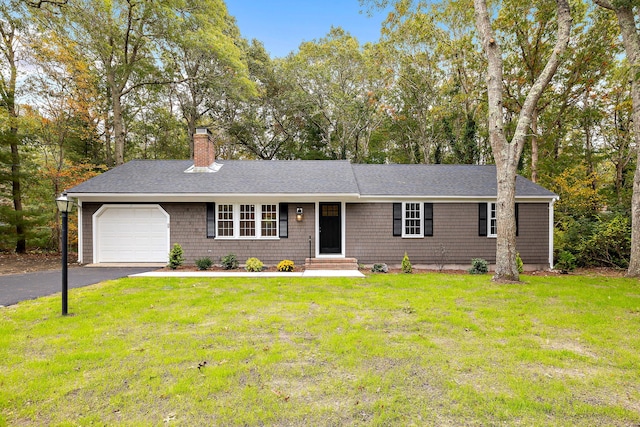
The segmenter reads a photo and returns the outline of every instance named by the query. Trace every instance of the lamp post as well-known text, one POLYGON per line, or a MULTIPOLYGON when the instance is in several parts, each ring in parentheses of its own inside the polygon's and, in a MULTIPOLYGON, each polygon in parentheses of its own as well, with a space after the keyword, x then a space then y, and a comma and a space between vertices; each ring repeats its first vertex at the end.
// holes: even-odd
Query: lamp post
POLYGON ((62 222, 61 236, 62 254, 62 316, 67 315, 68 309, 68 240, 68 214, 73 208, 74 202, 70 199, 67 198, 66 193, 62 193, 56 200, 57 207, 61 214, 62 222))

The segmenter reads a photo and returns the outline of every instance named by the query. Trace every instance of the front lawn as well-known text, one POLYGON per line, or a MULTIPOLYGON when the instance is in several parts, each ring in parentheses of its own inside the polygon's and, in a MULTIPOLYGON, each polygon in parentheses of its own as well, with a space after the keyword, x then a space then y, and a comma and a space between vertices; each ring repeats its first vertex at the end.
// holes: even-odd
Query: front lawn
POLYGON ((489 276, 431 274, 421 275, 377 275, 361 279, 253 278, 189 279, 130 278, 70 291, 70 317, 60 317, 60 295, 0 309, 0 425, 315 425, 537 425, 628 426, 640 424, 640 284, 636 280, 600 277, 524 277, 525 285, 503 285, 492 283, 489 276))

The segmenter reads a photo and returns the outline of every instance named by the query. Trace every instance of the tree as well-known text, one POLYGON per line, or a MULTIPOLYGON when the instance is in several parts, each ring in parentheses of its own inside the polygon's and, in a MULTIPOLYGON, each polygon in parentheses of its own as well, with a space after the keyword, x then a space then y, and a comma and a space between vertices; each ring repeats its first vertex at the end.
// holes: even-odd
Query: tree
MULTIPOLYGON (((171 12, 168 0, 157 1, 137 0, 83 0, 66 4, 60 13, 42 9, 40 16, 47 22, 54 25, 55 32, 60 36, 65 35, 71 43, 78 46, 77 52, 85 56, 85 62, 95 67, 96 74, 101 77, 101 85, 104 93, 109 102, 110 116, 110 123, 105 123, 106 129, 111 125, 114 142, 114 163, 118 165, 124 163, 125 155, 126 129, 125 118, 126 98, 139 88, 146 85, 163 83, 157 71, 156 52, 157 35, 161 33, 171 12)), ((104 144, 112 143, 107 137, 104 144)))
POLYGON ((613 168, 613 196, 608 203, 627 208, 627 201, 631 200, 632 196, 628 190, 627 179, 627 175, 633 175, 633 162, 635 153, 633 147, 633 126, 632 119, 633 109, 629 83, 630 79, 628 67, 620 65, 610 72, 607 81, 607 85, 602 89, 604 93, 601 97, 603 107, 601 116, 600 135, 603 141, 602 154, 604 160, 610 163, 613 168))
POLYGON ((282 60, 272 61, 261 42, 253 40, 247 49, 247 59, 250 76, 257 89, 255 95, 247 99, 230 100, 225 116, 226 127, 230 138, 230 142, 235 144, 245 152, 248 157, 257 158, 266 160, 298 158, 304 155, 297 148, 299 130, 297 123, 297 111, 291 106, 295 104, 293 94, 295 90, 283 70, 282 60))
POLYGON ((24 13, 14 0, 7 2, 3 2, 0 7, 0 117, 4 118, 7 124, 0 126, 0 154, 2 163, 10 165, 10 169, 6 173, 4 165, 0 164, 3 176, 0 185, 8 181, 11 188, 11 197, 13 208, 13 213, 8 222, 13 225, 16 236, 15 252, 22 253, 26 252, 26 236, 24 222, 22 181, 19 124, 19 113, 16 101, 18 78, 19 73, 18 64, 20 60, 19 51, 21 47, 20 38, 26 30, 24 19, 24 13), (9 153, 4 152, 8 146, 9 153))
POLYGON ((222 0, 183 0, 180 6, 175 9, 179 19, 170 21, 171 28, 165 36, 163 43, 163 57, 166 75, 173 78, 172 95, 179 103, 182 119, 186 122, 189 139, 191 157, 193 157, 193 136, 198 125, 207 117, 215 117, 217 110, 224 109, 228 100, 255 95, 256 91, 254 84, 249 77, 242 38, 234 19, 227 12, 226 6, 222 0))
POLYGON ((594 0, 597 5, 615 12, 625 48, 626 55, 630 68, 632 108, 633 136, 637 152, 636 170, 634 176, 631 210, 632 223, 630 260, 627 272, 628 277, 640 277, 640 271, 640 34, 637 21, 640 10, 640 5, 637 0, 594 0))
POLYGON ((315 131, 325 149, 324 153, 327 157, 337 159, 349 159, 355 162, 366 162, 369 156, 369 148, 372 132, 380 126, 385 108, 382 96, 386 82, 384 73, 381 72, 374 52, 370 46, 361 47, 356 39, 340 28, 332 28, 327 37, 317 41, 303 43, 297 55, 287 58, 286 65, 299 94, 297 105, 311 131, 315 131))
POLYGON ((474 6, 477 28, 488 64, 486 77, 488 105, 489 136, 497 172, 497 215, 496 268, 493 280, 518 281, 519 277, 516 262, 515 192, 517 169, 537 103, 558 68, 562 55, 568 45, 572 19, 568 0, 557 0, 557 18, 558 26, 556 43, 543 69, 530 88, 520 111, 512 140, 508 141, 505 132, 503 92, 503 63, 502 52, 491 25, 490 15, 485 0, 474 0, 474 6))

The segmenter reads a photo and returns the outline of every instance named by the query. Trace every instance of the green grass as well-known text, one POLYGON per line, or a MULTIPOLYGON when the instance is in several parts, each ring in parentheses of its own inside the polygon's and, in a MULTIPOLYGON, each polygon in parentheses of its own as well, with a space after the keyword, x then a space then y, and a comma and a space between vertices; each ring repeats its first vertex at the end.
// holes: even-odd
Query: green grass
POLYGON ((194 279, 129 278, 70 291, 70 316, 60 317, 60 295, 26 302, 0 310, 0 425, 354 425, 479 425, 628 426, 640 424, 640 284, 636 280, 600 277, 524 277, 525 285, 492 284, 489 276, 449 275, 380 275, 357 279, 254 278, 194 279))

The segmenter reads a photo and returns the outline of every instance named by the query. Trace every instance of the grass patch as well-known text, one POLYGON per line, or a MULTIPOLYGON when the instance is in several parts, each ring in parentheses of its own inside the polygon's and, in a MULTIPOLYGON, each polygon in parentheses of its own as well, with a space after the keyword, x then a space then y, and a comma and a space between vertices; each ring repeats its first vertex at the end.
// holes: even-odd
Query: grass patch
POLYGON ((0 310, 0 425, 156 425, 165 423, 183 425, 581 425, 630 426, 640 423, 640 285, 633 279, 596 277, 525 277, 526 285, 497 285, 484 276, 430 274, 426 275, 372 275, 363 279, 261 278, 183 279, 131 278, 108 282, 70 292, 70 317, 59 316, 59 296, 29 301, 0 310))

